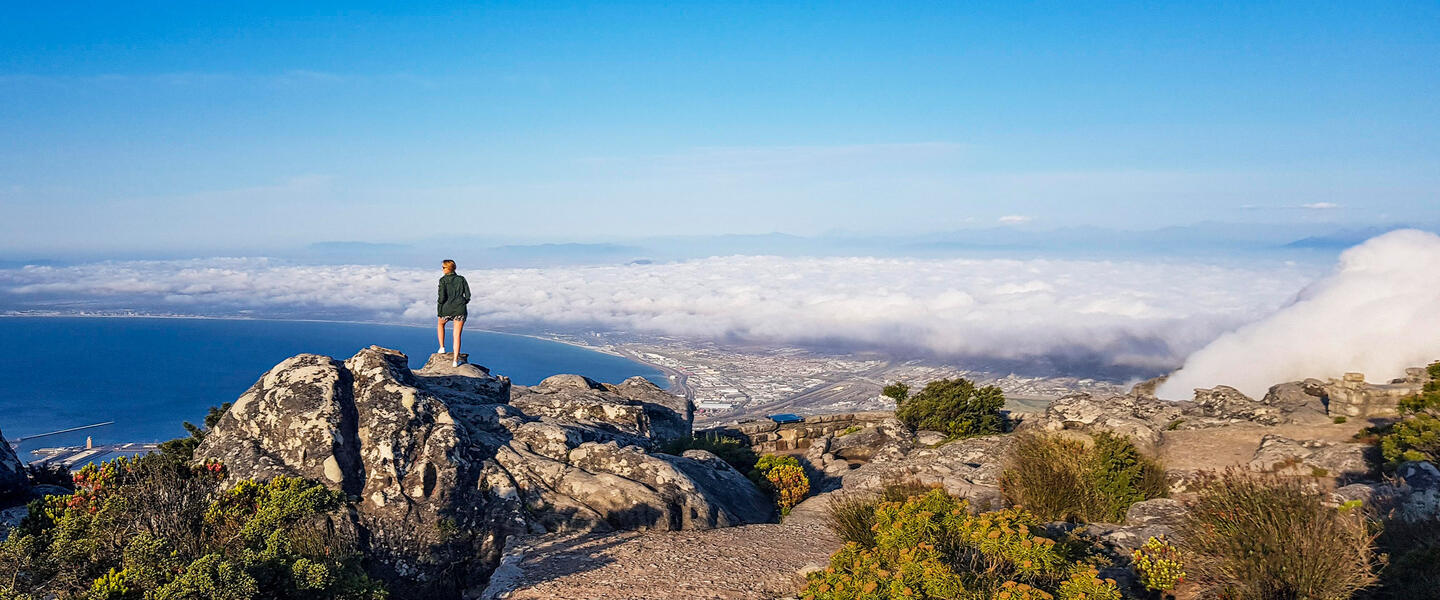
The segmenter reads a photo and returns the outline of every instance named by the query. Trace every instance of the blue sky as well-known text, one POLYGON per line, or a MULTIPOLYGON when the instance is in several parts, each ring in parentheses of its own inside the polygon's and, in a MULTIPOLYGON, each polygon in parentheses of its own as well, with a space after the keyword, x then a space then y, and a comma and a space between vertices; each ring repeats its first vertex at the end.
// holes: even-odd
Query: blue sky
POLYGON ((1434 3, 1030 3, 497 3, 357 8, 308 3, 177 6, 75 2, 12 5, 0 28, 0 253, 175 251, 253 253, 324 240, 406 241, 460 233, 505 242, 591 240, 657 235, 783 232, 810 235, 839 230, 893 233, 1004 225, 1035 228, 1081 225, 1151 228, 1200 222, 1406 224, 1440 222, 1440 4, 1434 3))

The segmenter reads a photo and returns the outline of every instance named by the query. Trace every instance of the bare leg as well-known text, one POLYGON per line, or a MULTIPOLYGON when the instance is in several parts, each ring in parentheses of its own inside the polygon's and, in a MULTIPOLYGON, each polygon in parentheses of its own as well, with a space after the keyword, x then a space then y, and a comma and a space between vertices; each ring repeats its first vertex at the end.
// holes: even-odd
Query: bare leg
POLYGON ((461 347, 461 337, 465 322, 464 320, 457 320, 454 321, 453 330, 453 351, 454 351, 452 363, 457 363, 458 365, 461 347))
POLYGON ((437 318, 437 336, 440 354, 444 352, 445 342, 445 319, 443 318, 437 318))

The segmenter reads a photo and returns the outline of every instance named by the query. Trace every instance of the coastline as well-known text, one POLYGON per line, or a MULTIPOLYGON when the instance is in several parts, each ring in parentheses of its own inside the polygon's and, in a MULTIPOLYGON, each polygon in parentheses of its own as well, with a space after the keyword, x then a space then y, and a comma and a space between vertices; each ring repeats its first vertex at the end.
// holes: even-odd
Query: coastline
MULTIPOLYGON (((242 321, 341 324, 388 326, 428 329, 429 325, 410 322, 347 320, 341 319, 310 319, 170 314, 139 313, 129 314, 76 314, 56 313, 28 314, 8 312, 0 314, 0 318, 38 318, 123 319, 154 319, 242 321)), ((655 370, 667 375, 666 390, 671 388, 673 370, 628 354, 540 334, 523 333, 481 328, 468 328, 466 330, 490 334, 521 337, 562 344, 572 347, 628 360, 655 370)))

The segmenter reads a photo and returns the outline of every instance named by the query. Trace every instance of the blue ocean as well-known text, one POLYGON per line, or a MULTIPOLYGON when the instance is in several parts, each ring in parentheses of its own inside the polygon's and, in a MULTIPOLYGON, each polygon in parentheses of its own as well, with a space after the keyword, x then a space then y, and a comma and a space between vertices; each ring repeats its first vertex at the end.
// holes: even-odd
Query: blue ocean
MULTIPOLYGON (((136 318, 0 318, 0 341, 7 353, 0 365, 0 430, 9 439, 112 420, 113 425, 22 442, 21 460, 29 460, 28 450, 40 447, 83 445, 88 435, 97 443, 154 442, 183 436, 182 421, 201 422, 209 407, 234 400, 276 363, 298 353, 318 353, 343 359, 372 344, 398 349, 410 356, 413 369, 420 367, 436 347, 434 328, 345 323, 247 320, 136 318)), ((483 365, 521 385, 531 385, 555 373, 579 373, 600 381, 617 382, 638 374, 666 386, 665 377, 657 370, 634 361, 565 344, 522 336, 467 330, 463 348, 472 363, 483 365)))

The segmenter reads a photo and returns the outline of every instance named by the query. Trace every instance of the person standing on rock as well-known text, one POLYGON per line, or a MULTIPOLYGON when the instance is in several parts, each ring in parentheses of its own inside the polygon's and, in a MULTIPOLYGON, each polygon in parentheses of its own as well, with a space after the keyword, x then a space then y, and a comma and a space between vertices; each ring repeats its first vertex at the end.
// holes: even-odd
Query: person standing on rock
POLYGON ((438 353, 445 354, 445 324, 453 321, 453 353, 452 366, 459 366, 462 334, 467 313, 467 306, 471 296, 467 281, 464 277, 457 274, 455 261, 448 259, 442 261, 443 276, 439 279, 437 307, 437 336, 439 343, 438 353))

